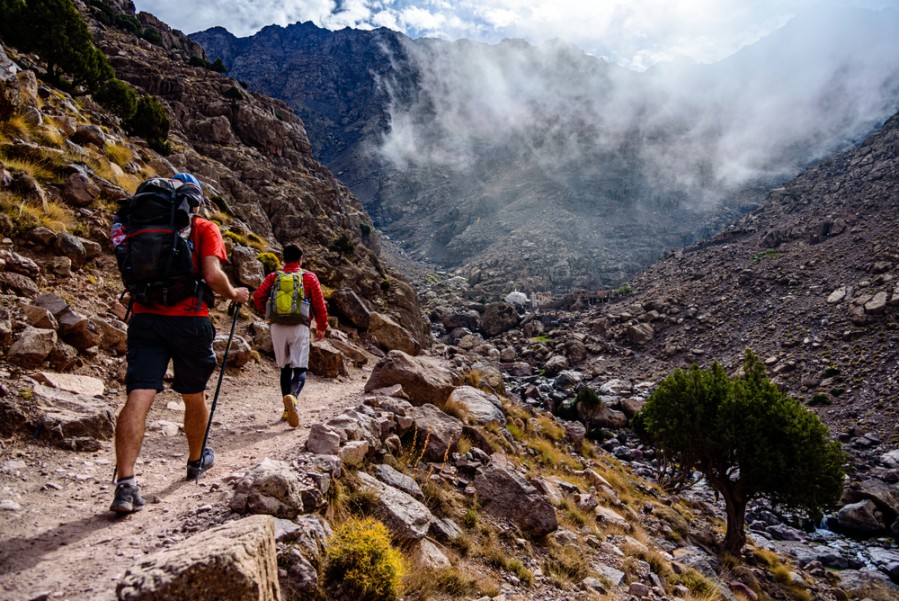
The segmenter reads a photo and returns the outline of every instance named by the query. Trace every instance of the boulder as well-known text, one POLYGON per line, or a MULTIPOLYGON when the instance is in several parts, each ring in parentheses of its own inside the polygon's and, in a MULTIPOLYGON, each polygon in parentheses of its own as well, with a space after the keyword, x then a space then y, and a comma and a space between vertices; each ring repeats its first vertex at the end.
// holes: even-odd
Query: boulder
POLYGON ((136 565, 128 569, 116 589, 119 601, 198 601, 202 600, 239 601, 250 599, 261 601, 275 601, 281 598, 279 583, 273 520, 268 516, 253 516, 208 530, 140 560, 136 565))
POLYGON ((505 302, 497 302, 487 306, 481 319, 480 326, 480 330, 487 338, 496 336, 517 326, 519 321, 519 316, 517 311, 513 305, 505 302))
POLYGON ((327 340, 320 341, 312 341, 310 345, 309 364, 309 369, 310 373, 320 376, 330 378, 335 378, 341 375, 346 375, 347 371, 343 361, 343 355, 336 347, 327 340))
POLYGON ((312 424, 309 435, 306 442, 306 449, 313 453, 325 455, 337 455, 341 441, 340 435, 333 429, 319 422, 312 424))
POLYGON ((415 358, 403 352, 394 350, 376 364, 364 388, 365 393, 399 384, 413 405, 421 405, 429 403, 442 408, 456 385, 461 384, 461 378, 454 372, 433 361, 415 358))
POLYGON ((289 464, 265 458, 243 476, 237 484, 230 505, 232 510, 239 513, 247 513, 266 514, 284 518, 291 518, 304 512, 303 495, 304 485, 297 474, 289 464))
MULTIPOLYGON (((241 336, 235 335, 231 341, 231 343, 227 358, 227 367, 241 368, 253 359, 252 350, 250 346, 241 336)), ((225 348, 228 348, 228 334, 221 333, 216 336, 213 342, 213 347, 218 365, 221 365, 224 359, 225 348)))
POLYGON ((375 477, 386 484, 404 492, 419 500, 423 499, 424 495, 418 484, 415 480, 392 467, 386 464, 376 464, 372 470, 375 477))
POLYGON ((29 326, 24 329, 8 351, 8 357, 11 362, 22 367, 30 369, 39 366, 51 353, 57 343, 57 334, 54 330, 33 328, 29 326))
POLYGON ((233 266, 235 278, 239 284, 253 288, 258 288, 262 283, 265 277, 263 266, 257 258, 258 252, 254 249, 240 245, 236 245, 231 253, 231 259, 233 266))
POLYGON ((63 312, 57 317, 59 324, 59 331, 62 339, 79 350, 85 350, 99 345, 102 339, 101 329, 94 320, 69 309, 63 312))
POLYGON ((87 207, 93 203, 100 195, 100 189, 83 168, 75 167, 73 172, 67 177, 62 194, 64 200, 70 205, 76 207, 87 207))
POLYGON ((483 509, 496 517, 509 519, 519 526, 524 534, 533 538, 545 536, 559 528, 554 510, 549 500, 515 471, 492 458, 490 464, 478 468, 474 481, 474 485, 483 509))
POLYGON ((103 447, 99 441, 110 440, 114 434, 115 415, 108 402, 102 398, 69 392, 35 383, 33 389, 33 404, 37 413, 35 430, 39 438, 59 447, 79 451, 96 451, 103 447))
POLYGON ((80 269, 85 263, 87 259, 87 251, 84 245, 79 238, 67 232, 62 232, 56 235, 54 243, 54 250, 61 255, 69 258, 72 262, 73 267, 80 269))
POLYGON ((451 405, 461 409, 465 415, 478 424, 484 424, 492 422, 502 425, 506 425, 506 419, 499 398, 495 395, 484 392, 480 389, 469 386, 455 388, 447 400, 447 405, 451 405))
POLYGON ((34 298, 40 293, 37 285, 32 278, 22 274, 6 271, 0 272, 0 292, 11 294, 21 298, 34 298))
MULTIPOLYGON (((423 457, 424 461, 443 462, 461 437, 464 431, 462 422, 456 418, 448 415, 433 405, 426 404, 419 407, 414 407, 410 410, 409 415, 417 428, 417 444, 419 448, 427 441, 427 446, 424 450, 423 457)), ((416 452, 420 453, 417 447, 416 452)))
POLYGON ((329 299, 334 311, 341 320, 356 328, 364 330, 369 328, 371 317, 371 313, 366 306, 364 302, 355 292, 348 288, 344 288, 333 293, 329 299))
POLYGON ((413 356, 418 355, 421 350, 421 346, 408 330, 396 323, 390 317, 373 311, 370 317, 368 331, 377 341, 379 347, 386 351, 397 350, 413 356))
POLYGON ((435 519, 427 507, 409 495, 380 481, 374 477, 364 472, 359 472, 357 475, 363 488, 373 492, 377 498, 376 514, 396 538, 402 541, 411 542, 423 539, 427 534, 431 524, 435 519))
POLYGON ((865 500, 843 506, 839 511, 836 518, 836 526, 839 531, 859 536, 873 536, 884 532, 886 528, 883 515, 877 508, 876 504, 870 500, 865 500))

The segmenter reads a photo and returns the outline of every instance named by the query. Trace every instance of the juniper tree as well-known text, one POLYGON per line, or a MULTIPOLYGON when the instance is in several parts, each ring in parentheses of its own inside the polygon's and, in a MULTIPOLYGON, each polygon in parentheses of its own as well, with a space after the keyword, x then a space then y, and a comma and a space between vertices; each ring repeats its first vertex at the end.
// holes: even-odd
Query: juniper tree
POLYGON ((659 384, 633 423, 640 438, 658 448, 664 463, 675 464, 682 469, 699 471, 725 501, 727 521, 724 549, 737 555, 745 543, 745 512, 748 502, 757 497, 766 498, 773 504, 814 514, 837 502, 843 489, 843 454, 838 442, 830 439, 828 430, 818 417, 782 391, 767 377, 764 364, 752 351, 746 350, 740 376, 731 379, 715 361, 708 370, 694 365, 687 370, 676 370, 659 384))

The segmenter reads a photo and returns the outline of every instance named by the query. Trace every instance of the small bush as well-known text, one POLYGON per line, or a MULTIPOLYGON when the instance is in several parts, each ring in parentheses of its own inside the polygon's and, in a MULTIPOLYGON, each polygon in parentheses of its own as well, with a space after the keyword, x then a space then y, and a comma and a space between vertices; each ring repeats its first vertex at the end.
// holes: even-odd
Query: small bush
POLYGON ((341 255, 349 255, 353 254, 355 250, 355 246, 346 234, 343 234, 333 241, 329 247, 329 250, 336 252, 341 255))
POLYGON ((230 207, 222 196, 217 194, 213 194, 209 199, 223 212, 229 215, 233 214, 232 213, 230 207))
POLYGON ((577 393, 575 399, 576 406, 582 406, 590 412, 592 413, 601 407, 602 401, 598 393, 592 388, 588 386, 583 386, 577 393))
POLYGON ((223 94, 226 99, 237 101, 243 100, 244 96, 242 92, 236 87, 232 86, 227 90, 223 94))
POLYGON ((257 258, 262 264, 266 274, 271 273, 280 269, 281 263, 277 256, 269 252, 263 252, 256 256, 257 258))
POLYGON ((245 237, 233 231, 229 230, 222 232, 223 237, 232 240, 236 244, 243 246, 248 246, 248 242, 245 237))
POLYGON ((370 224, 369 224, 365 222, 361 222, 360 225, 360 230, 363 238, 367 238, 370 234, 372 229, 370 224))
POLYGON ((138 107, 138 99, 137 95, 131 86, 125 82, 117 78, 112 78, 104 83, 94 95, 95 98, 100 104, 109 109, 122 119, 126 121, 134 117, 138 107))
POLYGON ((156 97, 144 95, 139 98, 134 116, 126 122, 126 129, 132 134, 144 138, 154 150, 164 155, 171 153, 171 147, 167 140, 171 124, 170 120, 162 103, 156 97))
POLYGON ((402 591, 402 579, 406 571, 405 562, 400 552, 391 545, 389 533, 385 526, 372 518, 351 519, 341 525, 329 541, 326 555, 325 578, 332 586, 339 586, 344 597, 370 601, 391 600, 398 599, 402 591))
POLYGON ((829 395, 825 393, 817 393, 810 398, 808 402, 808 406, 825 406, 830 405, 832 401, 829 395))
POLYGON ((162 47, 164 45, 162 37, 159 31, 152 27, 147 27, 141 32, 140 36, 152 44, 162 47))

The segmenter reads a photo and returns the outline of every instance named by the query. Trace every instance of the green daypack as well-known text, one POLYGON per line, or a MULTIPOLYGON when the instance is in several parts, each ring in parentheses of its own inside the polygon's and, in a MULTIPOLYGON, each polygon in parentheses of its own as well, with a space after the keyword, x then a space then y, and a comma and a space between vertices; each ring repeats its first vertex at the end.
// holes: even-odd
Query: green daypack
POLYGON ((278 271, 273 283, 266 306, 266 318, 270 323, 285 325, 309 325, 310 304, 305 297, 302 278, 304 270, 293 273, 287 273, 283 271, 278 271))

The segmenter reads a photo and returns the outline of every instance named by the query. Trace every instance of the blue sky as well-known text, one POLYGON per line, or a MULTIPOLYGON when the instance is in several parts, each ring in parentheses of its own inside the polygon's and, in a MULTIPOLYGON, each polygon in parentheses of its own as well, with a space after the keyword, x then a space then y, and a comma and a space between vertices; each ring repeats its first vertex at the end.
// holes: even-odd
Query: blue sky
MULTIPOLYGON (((134 0, 137 10, 150 12, 175 28, 190 33, 221 25, 239 37, 251 35, 266 25, 285 25, 307 21, 332 30, 348 27, 364 29, 387 27, 414 37, 435 37, 451 40, 463 38, 488 43, 497 43, 506 38, 520 38, 536 44, 555 38, 574 44, 586 52, 635 70, 643 70, 658 62, 684 57, 700 62, 714 62, 757 40, 783 25, 794 15, 819 6, 818 0, 340 0, 153 0, 134 0)), ((832 0, 830 4, 875 9, 890 8, 899 9, 899 0, 832 0)))

